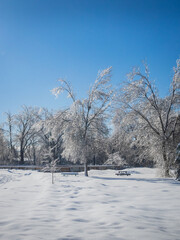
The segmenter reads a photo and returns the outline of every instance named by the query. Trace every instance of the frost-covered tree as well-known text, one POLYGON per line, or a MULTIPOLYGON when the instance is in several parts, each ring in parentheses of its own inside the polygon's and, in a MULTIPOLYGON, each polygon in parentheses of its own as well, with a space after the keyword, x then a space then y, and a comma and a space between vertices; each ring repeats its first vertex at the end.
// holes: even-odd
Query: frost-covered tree
POLYGON ((63 80, 59 80, 61 86, 53 89, 52 92, 56 96, 60 94, 61 92, 66 91, 73 102, 72 104, 66 112, 65 126, 63 135, 64 149, 63 154, 67 159, 70 158, 75 162, 79 161, 84 163, 85 176, 88 176, 88 170, 87 166, 88 160, 88 154, 90 150, 90 143, 92 140, 92 136, 96 137, 95 136, 94 132, 105 133, 107 129, 104 124, 106 117, 106 112, 110 105, 113 92, 110 84, 111 74, 110 76, 111 67, 99 72, 96 79, 94 84, 89 89, 87 98, 81 100, 76 98, 71 86, 67 81, 63 80))
POLYGON ((177 170, 176 179, 180 181, 180 142, 177 146, 176 151, 175 163, 177 168, 177 170))
POLYGON ((8 143, 4 135, 4 129, 0 128, 0 163, 3 164, 7 164, 8 156, 8 143))
POLYGON ((169 147, 171 144, 173 135, 177 130, 177 125, 179 117, 180 89, 180 60, 177 60, 177 65, 174 69, 174 75, 171 84, 168 96, 163 99, 159 97, 157 89, 152 81, 150 81, 148 66, 145 63, 145 71, 143 74, 140 69, 134 68, 133 70, 128 76, 127 80, 122 87, 117 95, 116 102, 118 110, 119 109, 123 112, 124 116, 129 117, 128 121, 134 122, 135 118, 137 123, 142 127, 138 127, 136 132, 137 136, 143 136, 144 144, 145 142, 148 148, 148 144, 153 144, 159 150, 160 154, 160 160, 164 170, 164 175, 168 176, 169 169, 171 164, 171 160, 169 154, 169 147))
POLYGON ((24 158, 27 148, 31 142, 32 138, 37 134, 36 130, 34 127, 35 123, 39 120, 39 108, 35 108, 24 106, 22 107, 22 111, 18 114, 15 115, 16 134, 16 138, 17 144, 20 154, 20 163, 23 164, 24 164, 24 158))
POLYGON ((46 158, 47 156, 48 162, 47 161, 46 165, 42 170, 45 172, 51 172, 51 174, 52 184, 54 184, 54 173, 56 172, 57 168, 57 162, 59 161, 58 157, 56 160, 54 157, 54 148, 53 148, 49 146, 48 151, 46 151, 46 156, 43 156, 46 158))
MULTIPOLYGON (((135 167, 136 166, 150 166, 152 165, 152 161, 150 161, 150 157, 148 151, 147 153, 147 148, 143 141, 140 140, 144 137, 143 134, 140 138, 140 133, 144 131, 138 120, 138 118, 130 112, 125 112, 121 109, 116 109, 113 120, 113 132, 111 137, 109 141, 109 152, 111 160, 112 158, 112 154, 116 156, 120 155, 119 156, 119 165, 126 165, 135 167)), ((146 141, 147 143, 147 138, 146 141)))
POLYGON ((17 157, 17 152, 15 148, 14 138, 15 132, 14 134, 15 122, 14 114, 13 116, 10 112, 6 112, 8 113, 5 113, 6 117, 6 120, 4 124, 5 128, 5 131, 8 142, 9 153, 9 157, 8 157, 11 163, 13 160, 13 159, 17 157))
POLYGON ((109 130, 107 126, 108 125, 103 122, 101 123, 104 129, 103 131, 97 131, 95 128, 89 139, 89 153, 87 157, 88 157, 88 163, 95 165, 98 164, 104 164, 108 157, 108 152, 107 152, 109 136, 109 130))
POLYGON ((49 110, 44 110, 44 112, 43 116, 40 121, 36 124, 36 129, 38 132, 39 139, 39 143, 41 143, 41 156, 44 160, 44 158, 50 162, 52 159, 56 159, 61 160, 62 146, 63 125, 64 123, 64 111, 59 111, 54 114, 48 111, 49 110), (48 156, 51 151, 51 156, 48 157, 48 156))

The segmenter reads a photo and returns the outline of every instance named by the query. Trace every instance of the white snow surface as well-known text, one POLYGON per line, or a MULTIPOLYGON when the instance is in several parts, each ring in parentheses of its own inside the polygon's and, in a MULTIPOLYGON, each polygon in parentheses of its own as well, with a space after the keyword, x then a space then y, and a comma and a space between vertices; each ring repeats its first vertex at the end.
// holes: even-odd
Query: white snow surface
POLYGON ((156 169, 140 168, 135 169, 129 169, 131 176, 116 176, 114 170, 93 170, 89 171, 89 177, 85 177, 82 172, 77 176, 70 175, 68 176, 63 176, 59 173, 55 173, 55 184, 51 184, 51 174, 30 170, 0 170, 0 240, 36 240, 40 239, 45 240, 86 240, 90 239, 105 240, 138 240, 142 239, 151 240, 180 240, 180 183, 172 179, 158 178, 156 174, 156 169))

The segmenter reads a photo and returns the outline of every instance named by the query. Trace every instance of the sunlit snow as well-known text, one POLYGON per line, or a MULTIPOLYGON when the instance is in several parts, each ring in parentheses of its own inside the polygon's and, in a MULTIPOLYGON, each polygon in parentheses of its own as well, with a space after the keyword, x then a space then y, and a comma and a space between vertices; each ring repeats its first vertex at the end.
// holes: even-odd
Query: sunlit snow
POLYGON ((143 239, 150 240, 154 239, 163 240, 176 240, 180 239, 180 230, 179 226, 180 220, 180 183, 171 179, 159 178, 156 175, 156 169, 140 168, 135 169, 130 169, 131 176, 116 176, 114 170, 103 170, 105 171, 91 170, 88 177, 84 177, 83 172, 76 176, 71 175, 67 176, 63 176, 59 173, 55 173, 55 184, 51 184, 51 174, 34 171, 12 170, 0 170, 0 240, 36 240, 40 239, 57 240, 69 239, 74 240, 94 239, 101 240, 124 240, 143 239))

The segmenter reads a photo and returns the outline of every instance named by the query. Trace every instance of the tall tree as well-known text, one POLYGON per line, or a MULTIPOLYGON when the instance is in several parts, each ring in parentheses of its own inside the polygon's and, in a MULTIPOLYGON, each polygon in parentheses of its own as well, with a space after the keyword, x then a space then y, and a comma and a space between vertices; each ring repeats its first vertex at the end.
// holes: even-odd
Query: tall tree
POLYGON ((138 117, 138 121, 141 125, 145 131, 144 134, 148 133, 155 140, 156 138, 156 144, 159 146, 162 158, 162 163, 164 171, 164 175, 168 176, 170 164, 169 154, 168 153, 169 143, 172 139, 173 134, 176 130, 179 117, 180 89, 180 60, 177 60, 177 65, 174 69, 174 75, 171 84, 169 94, 166 98, 163 99, 159 97, 157 89, 152 81, 150 81, 149 72, 148 66, 145 63, 145 71, 143 74, 140 69, 134 68, 133 70, 128 76, 127 80, 122 87, 119 92, 116 99, 116 103, 118 108, 124 111, 127 116, 127 113, 132 120, 138 117))
POLYGON ((64 156, 68 158, 69 157, 74 159, 75 162, 79 160, 84 163, 85 176, 88 176, 88 169, 87 165, 88 161, 89 143, 90 140, 93 135, 95 129, 102 133, 104 130, 104 124, 106 116, 105 113, 110 105, 113 92, 110 84, 111 76, 111 67, 98 73, 97 77, 93 86, 89 89, 87 98, 81 100, 76 98, 71 86, 68 82, 64 80, 60 79, 61 86, 53 89, 52 93, 57 96, 64 91, 66 91, 73 102, 72 104, 66 112, 66 123, 64 132, 63 136, 64 144, 65 148, 63 152, 64 156))

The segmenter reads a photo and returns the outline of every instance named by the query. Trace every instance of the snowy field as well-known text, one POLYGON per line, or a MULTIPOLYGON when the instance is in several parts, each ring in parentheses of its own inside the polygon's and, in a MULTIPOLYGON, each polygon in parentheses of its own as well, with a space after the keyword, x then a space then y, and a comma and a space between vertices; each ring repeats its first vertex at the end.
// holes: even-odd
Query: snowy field
POLYGON ((94 170, 90 171, 88 179, 81 173, 77 176, 63 176, 59 173, 55 173, 55 184, 51 185, 51 174, 34 171, 12 170, 0 170, 0 240, 61 240, 65 239, 78 240, 86 240, 90 239, 101 240, 153 240, 180 240, 180 183, 171 179, 157 178, 155 169, 141 168, 136 169, 130 169, 132 176, 116 176, 114 170, 106 170, 102 171, 94 170))

